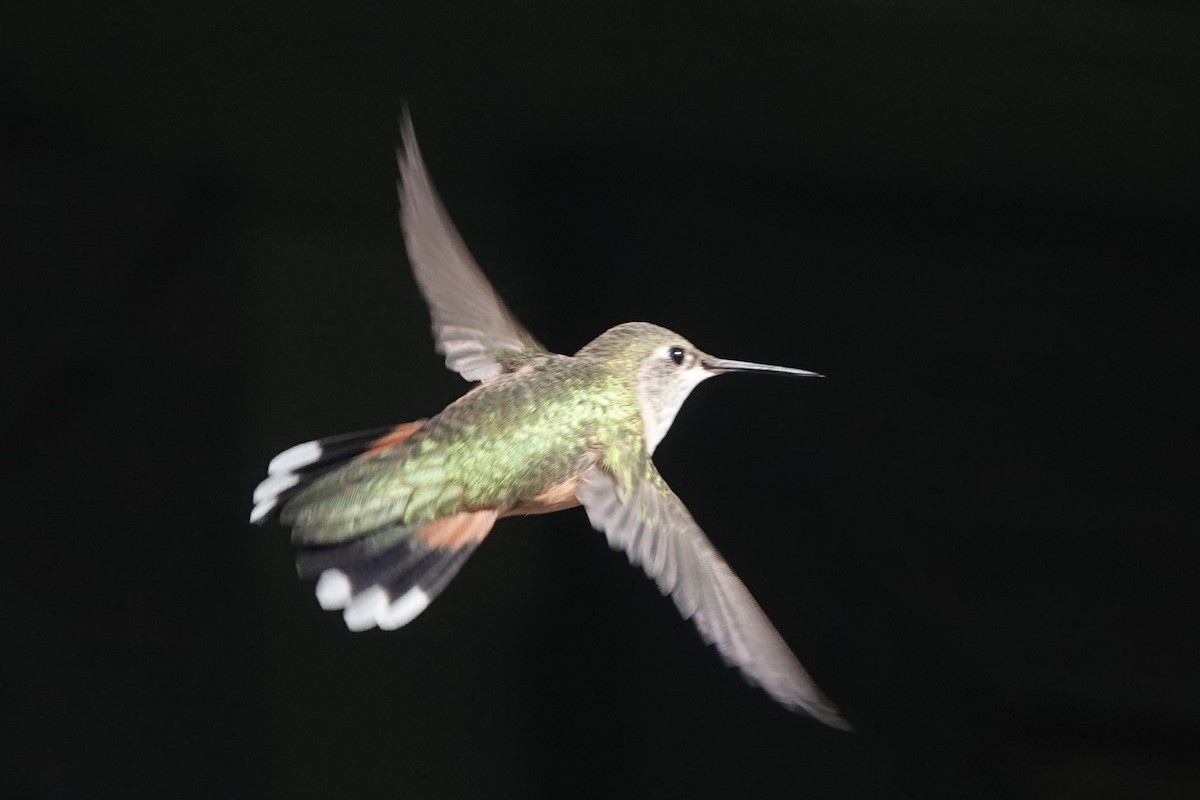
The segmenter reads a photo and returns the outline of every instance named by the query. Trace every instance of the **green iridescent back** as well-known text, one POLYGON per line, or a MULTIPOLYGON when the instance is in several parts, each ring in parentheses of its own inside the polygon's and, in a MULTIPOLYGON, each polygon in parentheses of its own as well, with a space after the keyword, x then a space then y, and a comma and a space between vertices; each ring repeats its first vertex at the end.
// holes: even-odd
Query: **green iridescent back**
POLYGON ((358 459, 318 479, 290 502, 287 516, 294 518, 295 539, 311 543, 334 543, 363 535, 388 523, 419 524, 466 510, 497 507, 503 511, 548 490, 568 476, 578 476, 604 452, 604 443, 622 439, 621 432, 640 428, 636 398, 622 377, 580 358, 548 355, 534 358, 523 370, 480 385, 433 417, 410 439, 381 453, 358 459))

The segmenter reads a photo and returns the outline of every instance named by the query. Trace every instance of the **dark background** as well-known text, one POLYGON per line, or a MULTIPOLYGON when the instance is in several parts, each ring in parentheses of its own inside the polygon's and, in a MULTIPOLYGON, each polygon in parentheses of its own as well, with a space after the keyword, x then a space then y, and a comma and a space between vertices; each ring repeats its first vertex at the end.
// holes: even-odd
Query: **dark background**
POLYGON ((883 797, 1200 797, 1200 682, 1197 671, 1197 250, 1200 12, 1194 2, 940 0, 916 3, 811 0, 801 3, 393 3, 6 3, 0 18, 0 261, 3 265, 3 508, 3 797, 883 797), (516 313, 551 348, 569 353, 621 320, 654 320, 716 354, 822 370, 822 383, 727 377, 697 390, 658 452, 657 464, 858 733, 844 734, 787 713, 740 681, 577 511, 504 523, 432 608, 401 632, 350 635, 296 577, 285 532, 249 528, 250 493, 272 455, 299 440, 426 416, 466 389, 431 350, 427 314, 408 272, 395 215, 395 119, 407 98, 434 178, 465 239, 516 313))

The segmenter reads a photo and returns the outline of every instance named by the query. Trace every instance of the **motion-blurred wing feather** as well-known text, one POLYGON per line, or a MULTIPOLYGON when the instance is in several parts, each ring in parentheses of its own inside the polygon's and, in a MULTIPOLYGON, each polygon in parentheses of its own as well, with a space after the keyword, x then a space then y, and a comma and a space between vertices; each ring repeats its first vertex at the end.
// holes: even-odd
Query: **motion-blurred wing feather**
POLYGON ((518 366, 527 356, 545 350, 510 313, 472 258, 435 192, 422 159, 410 120, 406 113, 401 124, 403 149, 399 154, 401 221, 409 257, 418 284, 430 307, 436 349, 445 356, 447 367, 471 381, 485 381, 518 366))
POLYGON ((623 492, 611 474, 597 466, 587 473, 577 493, 594 527, 604 532, 611 546, 626 551, 632 563, 640 565, 665 594, 670 594, 682 615, 694 622, 705 641, 715 645, 727 663, 737 666, 750 682, 760 686, 781 704, 838 728, 849 728, 832 703, 822 694, 747 590, 702 532, 678 497, 671 492, 657 472, 623 492))

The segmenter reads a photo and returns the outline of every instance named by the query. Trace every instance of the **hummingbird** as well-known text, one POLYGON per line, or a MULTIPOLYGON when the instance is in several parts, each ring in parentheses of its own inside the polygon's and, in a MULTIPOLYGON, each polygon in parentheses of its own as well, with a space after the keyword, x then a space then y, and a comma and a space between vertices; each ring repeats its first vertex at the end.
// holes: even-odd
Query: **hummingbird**
POLYGON ((844 730, 850 727, 815 684, 754 599, 656 469, 651 457, 690 392, 703 380, 733 372, 821 378, 807 370, 713 357, 672 331, 646 322, 624 323, 607 330, 571 356, 550 353, 513 316, 472 258, 434 189, 420 153, 410 117, 404 113, 398 150, 400 221, 414 277, 431 311, 433 337, 448 367, 476 386, 428 419, 301 443, 274 456, 253 495, 252 524, 275 519, 290 528, 301 578, 316 578, 315 595, 323 610, 340 610, 350 631, 400 628, 415 618, 441 592, 502 517, 554 512, 582 505, 592 526, 654 581, 722 658, 786 708, 844 730))

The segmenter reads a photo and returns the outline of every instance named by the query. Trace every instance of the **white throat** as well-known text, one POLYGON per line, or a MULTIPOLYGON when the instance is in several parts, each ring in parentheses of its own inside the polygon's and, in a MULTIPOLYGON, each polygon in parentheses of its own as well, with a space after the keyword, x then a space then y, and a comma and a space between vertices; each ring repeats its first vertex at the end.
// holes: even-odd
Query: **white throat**
POLYGON ((647 452, 652 454, 669 429, 683 403, 696 385, 715 374, 702 369, 691 369, 673 376, 672 380, 665 384, 654 385, 652 381, 647 380, 645 375, 639 376, 636 391, 643 424, 643 434, 647 452))

